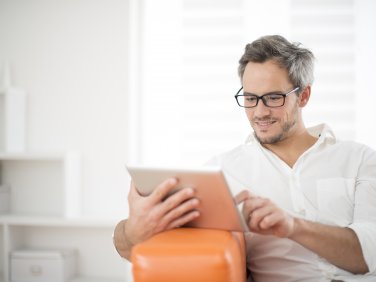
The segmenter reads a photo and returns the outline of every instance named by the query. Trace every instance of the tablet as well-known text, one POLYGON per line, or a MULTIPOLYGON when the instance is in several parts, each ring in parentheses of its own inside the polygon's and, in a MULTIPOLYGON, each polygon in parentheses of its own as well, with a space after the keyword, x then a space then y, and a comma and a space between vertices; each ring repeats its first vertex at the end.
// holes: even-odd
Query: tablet
POLYGON ((226 180, 220 168, 216 167, 188 168, 158 168, 138 166, 127 166, 128 171, 138 191, 141 195, 146 196, 152 193, 153 189, 166 179, 173 177, 177 178, 179 182, 175 190, 190 186, 196 190, 196 197, 200 200, 200 204, 197 209, 200 213, 199 217, 184 226, 191 227, 206 228, 246 232, 248 229, 228 187, 226 180))

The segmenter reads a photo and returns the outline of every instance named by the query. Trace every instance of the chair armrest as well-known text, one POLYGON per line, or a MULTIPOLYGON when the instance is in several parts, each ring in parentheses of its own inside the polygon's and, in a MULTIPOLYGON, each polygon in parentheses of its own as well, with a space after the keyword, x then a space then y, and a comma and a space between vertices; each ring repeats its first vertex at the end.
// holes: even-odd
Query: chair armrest
POLYGON ((246 281, 246 270, 245 247, 244 237, 242 233, 208 229, 184 228, 180 228, 158 234, 146 241, 134 246, 131 256, 133 277, 135 282, 158 281, 164 282, 173 281, 187 282, 198 281, 213 281, 220 282, 237 281, 242 282, 246 281))

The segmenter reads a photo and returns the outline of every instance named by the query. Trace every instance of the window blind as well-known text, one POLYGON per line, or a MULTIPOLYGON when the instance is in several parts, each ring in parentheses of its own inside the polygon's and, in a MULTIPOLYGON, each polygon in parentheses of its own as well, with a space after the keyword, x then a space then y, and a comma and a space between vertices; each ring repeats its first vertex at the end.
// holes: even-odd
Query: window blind
POLYGON ((152 1, 147 1, 144 25, 145 38, 143 43, 144 49, 143 88, 142 94, 144 98, 142 102, 143 116, 141 123, 142 137, 142 154, 139 162, 165 164, 202 164, 212 156, 242 142, 250 130, 243 111, 236 104, 234 96, 240 85, 237 75, 237 63, 244 48, 243 37, 243 1, 205 0, 201 1, 191 0, 180 0, 178 1, 158 1, 158 5, 152 1), (164 21, 163 28, 150 19, 156 16, 164 21), (160 5, 167 2, 174 5, 167 5, 168 9, 162 10, 160 5))
POLYGON ((316 57, 315 80, 312 89, 311 100, 303 112, 307 125, 315 124, 324 122, 328 124, 334 129, 337 136, 343 139, 350 139, 354 137, 356 133, 355 121, 356 109, 354 106, 355 100, 355 42, 354 19, 354 4, 352 0, 292 0, 291 7, 291 33, 294 40, 301 42, 313 51, 316 57))
POLYGON ((348 138, 355 134, 354 85, 355 81, 354 64, 354 17, 353 0, 286 0, 282 3, 287 14, 280 15, 279 8, 272 17, 267 6, 273 3, 262 4, 256 1, 233 0, 143 0, 141 7, 140 85, 138 92, 138 131, 138 162, 142 163, 164 165, 171 164, 186 165, 203 163, 212 156, 242 143, 251 130, 243 110, 237 106, 233 96, 240 87, 240 83, 237 73, 238 60, 243 52, 245 44, 258 37, 259 32, 271 34, 281 33, 293 41, 299 41, 312 50, 317 58, 314 83, 310 102, 303 112, 307 127, 324 121, 331 126, 341 138, 348 138), (280 26, 289 28, 281 32, 280 26), (253 14, 253 22, 248 20, 253 14))

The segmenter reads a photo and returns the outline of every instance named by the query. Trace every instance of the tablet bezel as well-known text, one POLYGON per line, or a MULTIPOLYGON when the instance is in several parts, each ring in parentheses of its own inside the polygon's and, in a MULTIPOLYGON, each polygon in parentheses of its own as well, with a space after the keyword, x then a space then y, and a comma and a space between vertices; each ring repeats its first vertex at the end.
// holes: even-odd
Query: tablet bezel
POLYGON ((157 167, 153 167, 134 165, 126 165, 128 171, 135 185, 138 192, 143 196, 147 196, 162 182, 168 178, 174 177, 179 180, 177 187, 174 191, 188 186, 196 190, 196 196, 200 202, 198 209, 200 213, 199 217, 185 225, 187 227, 208 228, 244 232, 249 230, 237 206, 231 193, 223 173, 219 167, 182 168, 157 167))

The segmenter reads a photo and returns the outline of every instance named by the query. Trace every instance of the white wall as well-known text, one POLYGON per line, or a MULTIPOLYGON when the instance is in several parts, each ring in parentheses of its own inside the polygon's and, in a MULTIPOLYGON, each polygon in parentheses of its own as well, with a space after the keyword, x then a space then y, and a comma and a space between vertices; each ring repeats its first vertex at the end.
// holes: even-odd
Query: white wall
POLYGON ((77 150, 81 152, 83 157, 83 181, 82 185, 84 214, 103 216, 124 216, 126 211, 126 198, 128 182, 124 167, 127 157, 127 106, 128 68, 127 64, 128 44, 128 1, 122 0, 15 0, 0 0, 0 64, 9 59, 13 84, 26 90, 28 96, 27 117, 27 151, 54 151, 77 150))
MULTIPOLYGON (((27 149, 34 151, 61 151, 73 149, 81 151, 83 155, 83 210, 85 214, 103 216, 109 215, 119 217, 126 215, 126 199, 128 181, 123 164, 128 160, 129 131, 128 110, 128 74, 129 32, 129 1, 123 0, 0 0, 0 64, 6 59, 10 61, 12 70, 13 84, 26 90, 28 97, 27 130, 27 149)), ((358 52, 356 56, 357 80, 357 139, 376 148, 376 135, 373 130, 376 117, 376 97, 373 92, 374 68, 376 64, 376 34, 372 29, 376 24, 376 19, 371 12, 376 10, 376 1, 368 0, 355 0, 356 14, 356 36, 358 52)), ((250 11, 260 10, 257 19, 261 22, 265 21, 269 25, 262 24, 265 34, 274 31, 276 27, 259 6, 249 6, 250 11)), ((283 21, 278 29, 286 32, 288 23, 283 21)), ((286 8, 280 15, 288 14, 286 8)), ((284 0, 284 4, 290 1, 284 0)))

